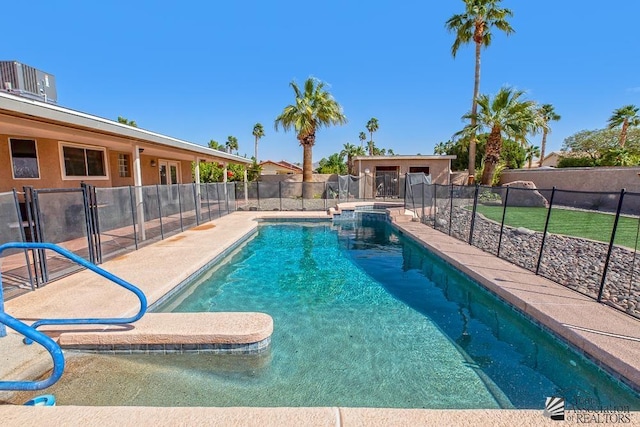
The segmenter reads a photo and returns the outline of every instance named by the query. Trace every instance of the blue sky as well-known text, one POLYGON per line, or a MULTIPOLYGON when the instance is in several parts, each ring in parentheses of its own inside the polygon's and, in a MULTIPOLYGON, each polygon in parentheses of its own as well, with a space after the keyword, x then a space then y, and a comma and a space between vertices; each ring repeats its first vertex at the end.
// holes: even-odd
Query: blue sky
MULTIPOLYGON (((464 126, 460 117, 470 109, 473 89, 474 55, 473 46, 461 47, 455 60, 449 52, 455 36, 445 31, 445 20, 465 9, 462 0, 416 1, 377 1, 333 0, 310 2, 285 0, 209 1, 35 1, 3 21, 2 59, 19 61, 55 75, 60 106, 115 120, 119 115, 136 121, 141 128, 204 145, 212 138, 222 143, 231 135, 238 137, 241 155, 253 156, 252 126, 257 122, 264 124, 266 135, 260 142, 259 159, 302 161, 302 152, 293 133, 275 132, 273 121, 294 98, 289 81, 301 83, 311 75, 326 82, 348 119, 347 125, 320 130, 314 150, 314 162, 342 149, 343 143, 359 144, 358 135, 371 117, 377 117, 380 127, 374 138, 378 147, 391 148, 398 154, 432 154, 434 145, 449 138, 464 126)), ((552 104, 563 119, 553 123, 547 151, 558 150, 566 137, 584 129, 604 128, 613 110, 627 104, 640 105, 640 40, 636 21, 640 13, 639 0, 528 0, 505 0, 501 3, 515 12, 511 22, 516 32, 508 38, 496 30, 492 45, 482 52, 481 93, 493 94, 506 84, 526 91, 529 99, 552 104)), ((530 140, 539 146, 540 135, 530 140)))

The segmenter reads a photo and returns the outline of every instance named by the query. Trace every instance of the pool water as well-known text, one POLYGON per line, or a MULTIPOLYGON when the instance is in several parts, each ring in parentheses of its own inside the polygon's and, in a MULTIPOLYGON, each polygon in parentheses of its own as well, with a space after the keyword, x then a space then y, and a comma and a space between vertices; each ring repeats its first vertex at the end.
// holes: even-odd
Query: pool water
POLYGON ((384 222, 368 221, 361 223, 276 223, 261 225, 257 234, 245 246, 166 303, 162 311, 187 312, 212 311, 255 311, 269 313, 275 321, 270 350, 260 355, 91 355, 71 357, 63 379, 50 390, 62 405, 223 406, 326 406, 422 408, 543 408, 546 396, 561 396, 568 400, 586 398, 601 405, 626 405, 639 410, 638 396, 501 302, 435 256, 400 235, 384 222))

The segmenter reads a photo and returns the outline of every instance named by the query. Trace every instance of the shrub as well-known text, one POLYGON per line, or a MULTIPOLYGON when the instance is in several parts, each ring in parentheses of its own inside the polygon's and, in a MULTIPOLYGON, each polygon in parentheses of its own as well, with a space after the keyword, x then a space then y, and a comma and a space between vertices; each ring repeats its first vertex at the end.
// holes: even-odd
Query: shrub
POLYGON ((579 167, 593 167, 598 165, 596 160, 588 156, 582 156, 578 157, 561 157, 558 162, 557 166, 558 168, 579 167))

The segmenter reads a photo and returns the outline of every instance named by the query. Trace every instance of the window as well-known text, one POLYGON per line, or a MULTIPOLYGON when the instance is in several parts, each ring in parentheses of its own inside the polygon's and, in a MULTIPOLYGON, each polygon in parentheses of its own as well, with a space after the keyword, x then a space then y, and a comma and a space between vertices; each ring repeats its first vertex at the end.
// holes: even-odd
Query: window
POLYGON ((130 157, 128 154, 124 154, 120 153, 119 155, 118 153, 118 166, 119 176, 122 177, 129 177, 131 176, 130 169, 130 157))
POLYGON ((61 147, 64 163, 64 177, 77 177, 84 178, 89 177, 102 178, 106 178, 105 153, 105 148, 92 148, 79 146, 63 145, 61 147))
POLYGON ((425 175, 429 175, 430 171, 429 167, 410 167, 409 169, 409 173, 419 173, 421 172, 425 174, 425 175))
POLYGON ((14 179, 36 179, 40 178, 39 171, 36 147, 36 143, 34 140, 20 139, 10 139, 10 146, 12 161, 14 179))

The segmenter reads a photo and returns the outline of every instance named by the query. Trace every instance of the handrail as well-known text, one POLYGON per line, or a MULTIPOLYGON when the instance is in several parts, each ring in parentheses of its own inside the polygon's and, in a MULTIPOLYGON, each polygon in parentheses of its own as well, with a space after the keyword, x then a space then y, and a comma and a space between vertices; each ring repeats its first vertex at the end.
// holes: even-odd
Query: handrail
MULTIPOLYGON (((138 320, 145 314, 147 307, 147 300, 145 295, 139 288, 99 267, 63 248, 54 244, 31 242, 27 243, 15 242, 11 242, 0 245, 0 254, 7 249, 45 249, 52 250, 86 268, 117 284, 134 293, 138 298, 140 302, 140 309, 138 313, 132 317, 122 318, 72 318, 50 319, 41 319, 30 325, 35 329, 40 326, 45 325, 67 325, 90 324, 125 324, 134 322, 138 320)), ((32 340, 28 337, 23 341, 27 344, 31 344, 32 340)), ((0 308, 3 304, 1 290, 0 292, 0 308)))
POLYGON ((40 343, 50 353, 53 359, 53 370, 51 376, 45 380, 35 381, 0 381, 0 390, 20 390, 31 391, 44 389, 52 385, 58 381, 63 374, 65 363, 62 351, 58 344, 49 337, 7 314, 0 311, 0 323, 7 326, 20 333, 31 340, 40 343))

